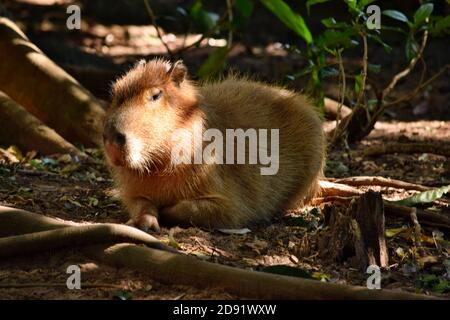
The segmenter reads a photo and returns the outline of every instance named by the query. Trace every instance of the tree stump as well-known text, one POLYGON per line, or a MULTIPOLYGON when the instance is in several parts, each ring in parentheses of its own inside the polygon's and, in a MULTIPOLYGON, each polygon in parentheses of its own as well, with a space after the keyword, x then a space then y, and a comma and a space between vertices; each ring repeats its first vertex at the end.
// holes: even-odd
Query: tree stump
POLYGON ((332 206, 328 206, 324 208, 325 221, 325 225, 328 226, 328 232, 319 236, 319 253, 322 258, 340 262, 348 260, 353 266, 360 268, 365 271, 368 265, 377 265, 381 267, 388 267, 388 253, 385 236, 385 221, 383 200, 380 193, 372 191, 368 191, 357 200, 352 201, 344 213, 341 213, 338 207, 332 206))

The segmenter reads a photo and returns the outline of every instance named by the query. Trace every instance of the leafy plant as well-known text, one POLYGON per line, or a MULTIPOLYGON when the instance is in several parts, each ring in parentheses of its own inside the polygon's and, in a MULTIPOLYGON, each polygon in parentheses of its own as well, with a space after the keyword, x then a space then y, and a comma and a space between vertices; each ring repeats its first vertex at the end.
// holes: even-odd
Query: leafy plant
MULTIPOLYGON (((183 48, 181 52, 199 44, 207 38, 218 36, 227 38, 226 45, 216 48, 200 68, 197 75, 201 78, 206 78, 220 74, 226 65, 227 57, 232 45, 233 33, 244 32, 252 17, 255 5, 260 5, 269 11, 298 36, 298 41, 284 45, 292 52, 301 53, 307 65, 303 70, 286 75, 290 81, 304 76, 307 80, 307 91, 315 100, 319 107, 324 107, 324 83, 327 78, 337 78, 340 85, 340 94, 336 127, 331 136, 332 143, 357 141, 370 133, 376 122, 388 109, 412 98, 429 86, 431 82, 446 72, 450 65, 446 65, 441 71, 425 80, 425 63, 422 58, 429 36, 444 36, 450 34, 450 16, 438 16, 433 14, 434 8, 433 3, 424 0, 411 16, 393 8, 386 8, 382 13, 381 25, 374 24, 373 16, 379 13, 373 5, 382 1, 370 0, 344 0, 350 18, 338 22, 333 15, 322 20, 323 30, 312 32, 303 16, 290 7, 284 0, 225 0, 226 6, 221 13, 209 11, 207 0, 196 0, 185 14, 191 25, 202 34, 201 38, 193 44, 183 48), (373 75, 382 71, 383 66, 371 62, 369 45, 379 45, 389 54, 392 50, 391 46, 386 42, 382 31, 396 32, 404 38, 404 48, 407 64, 399 73, 393 76, 386 87, 382 89, 377 85, 371 85, 371 92, 367 92, 368 83, 373 84, 373 75), (410 93, 398 99, 392 99, 392 93, 400 80, 408 76, 418 62, 422 60, 423 72, 419 85, 410 93), (359 70, 351 70, 344 61, 349 51, 357 49, 362 51, 362 63, 359 70), (340 107, 345 104, 354 110, 344 119, 340 118, 340 107), (307 48, 301 51, 296 48, 303 42, 307 48)), ((326 3, 342 3, 342 0, 308 0, 304 3, 309 15, 313 7, 326 3)))

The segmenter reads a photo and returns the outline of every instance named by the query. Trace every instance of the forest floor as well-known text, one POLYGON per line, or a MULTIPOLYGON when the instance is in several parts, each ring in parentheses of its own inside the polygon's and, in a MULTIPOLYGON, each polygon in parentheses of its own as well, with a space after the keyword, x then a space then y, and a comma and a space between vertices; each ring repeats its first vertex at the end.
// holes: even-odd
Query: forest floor
MULTIPOLYGON (((320 208, 307 207, 300 210, 276 217, 269 226, 253 227, 247 234, 224 234, 218 231, 193 228, 162 228, 161 232, 152 234, 163 242, 176 246, 185 254, 216 263, 252 270, 278 272, 285 266, 295 268, 297 276, 338 283, 365 286, 368 275, 353 266, 347 261, 328 261, 320 257, 316 241, 318 233, 325 232, 320 208)), ((127 213, 113 194, 113 181, 104 163, 101 149, 85 150, 97 160, 97 164, 83 165, 63 154, 44 158, 33 153, 22 154, 14 147, 7 151, 14 159, 0 158, 0 204, 77 222, 106 222, 123 223, 127 221, 127 213)), ((64 251, 52 252, 0 261, 0 299, 227 299, 240 298, 218 290, 201 290, 185 286, 161 284, 133 271, 115 268, 90 260, 78 253, 77 248, 69 248, 64 251), (82 271, 82 284, 98 285, 80 290, 69 290, 65 287, 67 266, 78 264, 82 271), (37 285, 25 288, 16 285, 25 283, 37 285)), ((378 156, 366 156, 363 151, 370 146, 392 142, 422 142, 450 147, 449 79, 444 77, 434 85, 430 92, 431 98, 421 97, 402 106, 377 123, 371 134, 349 150, 330 150, 327 157, 326 176, 335 178, 355 176, 382 176, 434 187, 450 185, 450 161, 447 157, 426 153, 404 154, 385 154, 378 156)), ((137 58, 164 53, 164 48, 155 37, 153 27, 137 26, 104 26, 90 21, 82 36, 73 33, 60 35, 51 30, 54 26, 51 19, 42 19, 34 29, 51 31, 33 33, 31 38, 51 57, 99 97, 107 100, 107 88, 111 80, 137 58), (90 57, 75 54, 69 58, 60 54, 61 46, 56 46, 63 39, 67 51, 76 48, 90 57), (73 67, 78 63, 88 65, 87 70, 73 67), (102 58, 96 61, 93 56, 102 58)), ((411 220, 387 217, 386 228, 388 232, 389 268, 382 270, 382 287, 450 298, 450 243, 449 230, 422 226, 422 255, 418 258, 411 220)), ((231 57, 231 66, 273 82, 281 81, 287 70, 298 67, 296 59, 292 59, 277 45, 269 45, 250 54, 243 44, 237 43, 231 57)), ((428 53, 431 69, 438 70, 443 58, 448 59, 448 51, 438 45, 428 53)), ((5 1, 7 8, 26 26, 28 7, 23 3, 5 1)), ((187 53, 184 57, 191 69, 195 69, 209 52, 200 48, 187 53)), ((412 195, 411 191, 376 186, 370 188, 382 192, 388 199, 399 199, 412 195)), ((450 197, 446 196, 433 203, 429 209, 450 217, 450 197)), ((327 95, 336 98, 337 84, 327 87, 327 95)), ((390 56, 385 58, 391 64, 400 63, 390 56)), ((410 87, 405 85, 400 88, 406 93, 410 87)), ((331 122, 325 122, 325 129, 330 128, 331 122)), ((301 83, 294 83, 293 87, 298 89, 301 83)))
MULTIPOLYGON (((308 207, 277 218, 271 225, 253 228, 245 235, 228 235, 217 231, 194 228, 183 229, 176 227, 171 230, 163 228, 160 233, 154 235, 164 243, 175 243, 183 253, 196 256, 200 259, 242 268, 261 270, 271 266, 289 266, 296 269, 299 276, 355 285, 365 285, 368 276, 345 261, 330 263, 317 257, 316 234, 322 231, 323 215, 308 207)), ((109 267, 89 260, 78 253, 75 247, 66 251, 40 254, 0 262, 0 299, 18 298, 31 299, 105 299, 129 297, 136 299, 221 299, 236 298, 228 294, 215 290, 205 291, 183 286, 163 285, 145 277, 137 272, 109 267), (66 269, 71 263, 81 266, 83 284, 98 284, 99 287, 71 291, 64 287, 2 288, 5 284, 33 283, 38 284, 64 284, 67 278, 66 269), (102 284, 115 285, 121 288, 100 287, 102 284)), ((69 161, 65 156, 25 159, 20 163, 0 166, 0 204, 77 222, 107 222, 124 223, 127 219, 127 213, 113 196, 113 183, 106 167, 102 164, 85 166, 69 161)), ((363 154, 364 148, 371 145, 395 141, 417 140, 450 145, 450 121, 431 121, 405 122, 378 122, 376 129, 352 153, 332 152, 328 155, 327 176, 335 178, 362 175, 389 177, 430 186, 450 184, 450 161, 444 157, 430 154, 398 154, 370 157, 363 154)), ((414 255, 414 243, 411 220, 387 218, 386 228, 392 235, 388 240, 390 266, 383 276, 382 287, 439 295, 439 287, 433 287, 435 281, 447 273, 445 261, 449 261, 450 247, 447 230, 423 227, 423 244, 426 254, 419 260, 414 255), (438 246, 434 240, 437 236, 443 238, 438 246)), ((370 187, 374 190, 382 191, 391 199, 404 198, 412 193, 401 189, 370 187)), ((450 198, 444 198, 434 204, 433 209, 443 214, 450 215, 450 198)), ((101 154, 98 150, 90 150, 94 156, 101 154)), ((450 297, 448 291, 444 296, 450 297)))

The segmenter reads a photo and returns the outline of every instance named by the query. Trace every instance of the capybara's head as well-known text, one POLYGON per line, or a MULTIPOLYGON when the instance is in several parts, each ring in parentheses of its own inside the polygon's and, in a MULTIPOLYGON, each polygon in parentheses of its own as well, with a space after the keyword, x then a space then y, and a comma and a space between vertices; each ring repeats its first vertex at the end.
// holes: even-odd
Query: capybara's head
POLYGON ((109 163, 116 167, 123 167, 144 172, 162 170, 170 163, 171 135, 177 129, 183 126, 186 121, 194 112, 197 107, 197 95, 195 89, 185 77, 187 70, 181 61, 174 63, 159 59, 155 59, 147 62, 141 61, 125 75, 114 83, 112 90, 112 102, 106 116, 103 135, 105 149, 109 163))

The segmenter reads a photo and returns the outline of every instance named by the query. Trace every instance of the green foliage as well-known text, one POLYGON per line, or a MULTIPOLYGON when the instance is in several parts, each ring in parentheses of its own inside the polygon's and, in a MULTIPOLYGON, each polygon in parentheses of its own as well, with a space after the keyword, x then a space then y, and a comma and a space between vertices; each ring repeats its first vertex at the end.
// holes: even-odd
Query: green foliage
POLYGON ((204 78, 211 77, 218 75, 224 68, 229 50, 227 47, 219 47, 211 54, 198 70, 197 74, 200 78, 204 78))
POLYGON ((305 22, 301 15, 297 14, 282 0, 261 0, 265 7, 266 7, 274 14, 289 28, 295 32, 304 39, 306 43, 311 44, 313 40, 312 35, 305 22))
POLYGON ((203 7, 201 0, 197 0, 191 8, 189 14, 193 22, 199 27, 202 32, 207 32, 215 27, 218 21, 219 17, 216 13, 206 11, 203 7))
POLYGON ((414 206, 418 204, 423 204, 432 202, 440 198, 445 194, 449 192, 450 192, 450 185, 446 186, 443 186, 443 187, 430 190, 419 193, 408 198, 396 201, 392 201, 392 203, 400 205, 409 206, 414 206))
POLYGON ((250 0, 236 0, 236 8, 245 18, 249 18, 252 14, 253 13, 254 5, 252 1, 250 0))
MULTIPOLYGON (((383 47, 388 55, 392 49, 385 39, 385 32, 396 32, 403 36, 405 56, 409 62, 420 54, 421 40, 423 33, 427 30, 431 36, 441 36, 450 34, 450 16, 433 16, 433 4, 426 0, 417 8, 413 14, 406 14, 395 8, 387 8, 382 11, 381 24, 381 30, 373 29, 373 25, 369 28, 367 22, 373 12, 367 13, 367 7, 375 3, 382 7, 388 4, 373 0, 343 0, 349 12, 349 18, 338 22, 335 17, 331 16, 322 19, 323 30, 315 29, 313 34, 304 17, 283 0, 244 0, 224 1, 225 7, 221 13, 208 10, 209 2, 205 0, 196 0, 184 15, 191 20, 193 26, 203 34, 203 38, 216 37, 231 39, 230 34, 244 32, 246 27, 250 22, 256 6, 264 7, 281 21, 284 25, 298 36, 297 40, 292 43, 284 44, 290 52, 300 53, 307 62, 305 69, 286 75, 287 79, 294 80, 300 77, 307 77, 307 91, 315 100, 319 107, 324 106, 324 92, 323 85, 324 79, 331 77, 342 80, 341 68, 339 62, 340 57, 344 57, 348 51, 359 47, 360 51, 365 42, 383 47), (306 49, 300 52, 297 48, 302 41, 306 45, 306 49)), ((366 66, 368 74, 364 74, 363 68, 351 74, 346 71, 345 76, 353 80, 347 81, 346 92, 340 92, 346 99, 346 104, 351 107, 359 104, 371 111, 381 104, 367 96, 365 92, 361 92, 372 75, 380 72, 382 66, 370 62, 370 53, 369 60, 366 66)), ((225 67, 230 45, 225 47, 216 48, 199 69, 197 75, 201 78, 216 77, 225 67)), ((337 3, 337 0, 306 0, 304 4, 309 15, 312 8, 327 3, 337 3)))
POLYGON ((416 285, 420 288, 426 289, 430 289, 434 291, 439 293, 443 293, 450 292, 450 281, 446 279, 437 276, 433 274, 422 275, 416 282, 416 285))

